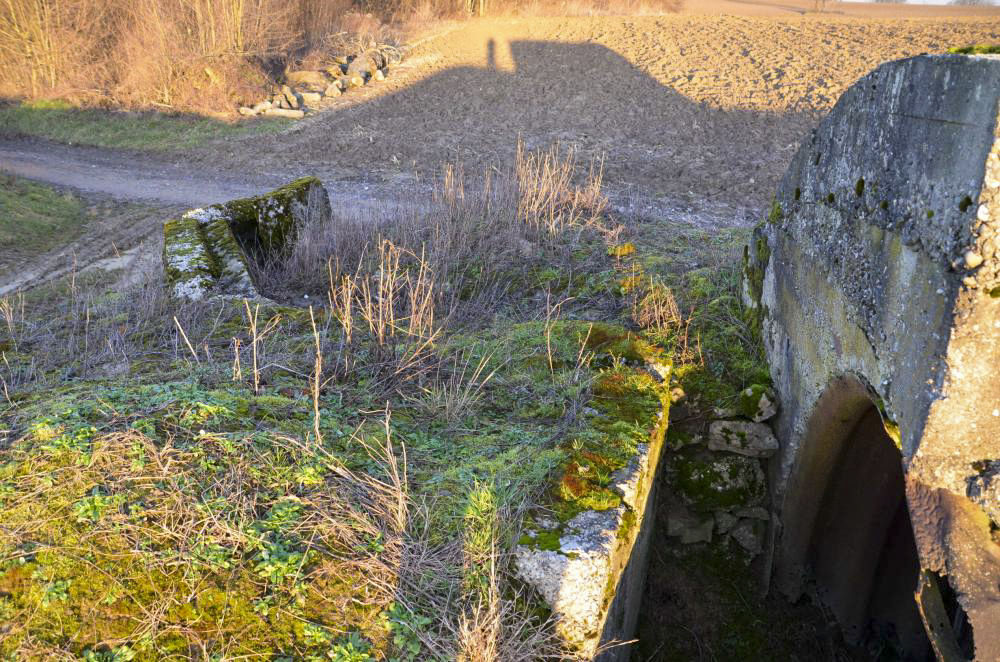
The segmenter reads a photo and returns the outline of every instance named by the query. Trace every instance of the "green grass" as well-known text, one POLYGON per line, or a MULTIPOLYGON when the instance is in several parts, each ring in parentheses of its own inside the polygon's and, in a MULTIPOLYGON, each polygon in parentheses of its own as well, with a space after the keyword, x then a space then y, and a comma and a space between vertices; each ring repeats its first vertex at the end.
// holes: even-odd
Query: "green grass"
MULTIPOLYGON (((402 536, 388 522, 383 499, 365 480, 345 479, 344 470, 391 484, 391 471, 379 450, 391 439, 399 461, 405 446, 409 492, 414 501, 433 504, 425 513, 411 512, 429 538, 406 543, 448 548, 461 539, 465 563, 419 571, 444 593, 451 574, 471 591, 490 580, 470 559, 490 556, 494 539, 510 545, 516 524, 502 521, 540 490, 566 455, 552 435, 580 390, 575 359, 585 323, 561 324, 551 347, 555 371, 549 372, 544 325, 535 322, 455 335, 448 344, 503 354, 482 405, 470 408, 456 426, 438 418, 417 393, 405 398, 391 397, 391 419, 383 419, 385 405, 357 382, 330 384, 320 404, 322 442, 315 440, 308 379, 293 373, 277 375, 256 396, 247 382, 225 379, 226 362, 198 365, 181 358, 136 366, 131 377, 80 380, 15 394, 12 403, 0 404, 0 421, 13 428, 16 441, 0 453, 0 501, 6 528, 0 534, 0 614, 20 624, 0 645, 0 654, 49 655, 123 652, 137 660, 157 659, 204 647, 214 654, 324 659, 338 648, 388 651, 400 659, 432 659, 410 634, 413 624, 430 622, 422 611, 407 612, 366 583, 372 578, 394 582, 402 536)), ((277 333, 292 349, 310 346, 310 328, 300 311, 286 310, 277 333)), ((240 304, 228 304, 220 319, 219 342, 241 324, 240 304)))
POLYGON ((62 143, 114 148, 159 151, 184 151, 211 141, 263 133, 276 133, 289 126, 292 120, 276 119, 258 119, 232 122, 191 114, 185 115, 154 112, 127 112, 75 107, 64 102, 50 101, 36 101, 0 107, 0 134, 38 137, 62 143))
POLYGON ((0 259, 0 270, 12 265, 3 263, 8 260, 17 261, 31 256, 40 254, 76 237, 81 230, 84 222, 84 210, 80 199, 69 193, 61 193, 47 186, 12 176, 0 175, 0 246, 4 247, 3 255, 0 259))
MULTIPOLYGON (((189 657, 318 660, 455 659, 460 647, 450 635, 480 599, 502 600, 506 623, 535 623, 536 602, 506 596, 507 587, 490 572, 509 573, 506 553, 517 540, 524 512, 547 490, 554 472, 567 461, 566 439, 587 437, 582 411, 601 367, 581 359, 591 323, 573 319, 544 323, 542 285, 586 308, 617 310, 612 265, 604 243, 573 244, 589 256, 568 255, 573 278, 527 266, 517 273, 528 282, 506 306, 471 324, 448 326, 416 360, 403 359, 423 343, 401 333, 387 346, 357 327, 348 346, 334 314, 322 308, 314 311, 324 353, 324 378, 315 421, 310 378, 316 360, 310 311, 267 304, 260 311, 261 327, 272 329, 259 346, 263 373, 256 393, 244 303, 214 300, 188 305, 168 299, 157 281, 122 292, 96 276, 56 281, 25 294, 24 310, 0 324, 0 511, 0 623, 17 623, 0 638, 0 657, 146 660, 189 657)), ((633 424, 597 432, 635 448, 633 424)), ((510 652, 505 660, 532 657, 510 652)))
MULTIPOLYGON (((110 283, 86 278, 54 282, 26 294, 26 314, 0 326, 0 470, 0 622, 13 624, 0 640, 0 657, 144 660, 192 657, 326 660, 454 660, 460 652, 451 634, 482 600, 502 601, 504 623, 531 624, 544 612, 534 596, 513 596, 504 554, 520 539, 522 521, 543 503, 561 520, 586 509, 616 507, 621 499, 609 489, 611 477, 649 436, 666 404, 667 388, 643 369, 645 357, 674 358, 680 385, 711 408, 750 381, 766 381, 734 293, 733 269, 719 269, 740 239, 737 233, 690 231, 665 223, 639 231, 635 245, 553 238, 544 259, 487 265, 510 273, 519 287, 495 310, 472 298, 463 323, 453 322, 417 360, 403 360, 420 342, 403 334, 384 347, 360 325, 349 342, 332 311, 317 309, 315 328, 308 310, 278 305, 261 306, 260 327, 272 329, 260 343, 261 390, 254 392, 250 335, 242 302, 214 301, 186 304, 169 300, 157 285, 110 292, 110 283), (692 314, 685 343, 679 321, 658 329, 635 330, 628 301, 645 288, 642 274, 660 277, 702 312, 692 314), (314 327, 322 339, 324 377, 315 422, 310 375, 314 368, 314 327), (546 301, 566 301, 556 320, 546 301)), ((438 283, 442 291, 475 292, 463 274, 438 283)), ((530 659, 523 649, 501 659, 530 659)))
POLYGON ((638 228, 636 243, 639 250, 639 261, 646 275, 666 284, 676 296, 680 310, 687 323, 682 329, 671 329, 672 337, 660 339, 662 344, 675 346, 680 349, 675 357, 673 377, 682 389, 706 408, 735 406, 740 392, 748 386, 770 383, 769 369, 764 358, 762 341, 756 325, 744 309, 741 301, 742 269, 741 251, 750 238, 749 230, 741 227, 708 229, 651 219, 638 228))

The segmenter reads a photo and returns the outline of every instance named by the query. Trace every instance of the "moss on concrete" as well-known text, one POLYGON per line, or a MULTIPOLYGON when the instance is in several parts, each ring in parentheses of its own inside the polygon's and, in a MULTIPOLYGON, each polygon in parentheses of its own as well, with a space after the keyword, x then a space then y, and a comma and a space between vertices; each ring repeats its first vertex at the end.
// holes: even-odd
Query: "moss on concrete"
POLYGON ((760 505, 766 500, 767 492, 765 479, 758 460, 737 455, 707 455, 694 451, 683 451, 675 458, 672 468, 675 473, 675 484, 684 500, 694 509, 700 512, 708 512, 760 505))
POLYGON ((321 183, 316 177, 303 177, 264 195, 231 201, 222 206, 232 230, 246 245, 250 244, 266 255, 283 251, 295 238, 299 225, 304 221, 314 187, 320 187, 316 194, 323 197, 319 204, 328 205, 321 183))
POLYGON ((320 215, 329 212, 325 191, 317 178, 305 177, 266 194, 190 211, 180 219, 167 222, 164 227, 164 260, 168 284, 177 297, 200 300, 213 291, 230 296, 253 298, 258 294, 252 280, 251 259, 269 258, 285 250, 294 240, 299 226, 305 221, 311 203, 320 215))
POLYGON ((205 245, 205 239, 198 221, 189 217, 167 221, 164 225, 164 241, 163 258, 166 282, 175 297, 196 300, 206 297, 213 287, 219 275, 219 269, 205 245))

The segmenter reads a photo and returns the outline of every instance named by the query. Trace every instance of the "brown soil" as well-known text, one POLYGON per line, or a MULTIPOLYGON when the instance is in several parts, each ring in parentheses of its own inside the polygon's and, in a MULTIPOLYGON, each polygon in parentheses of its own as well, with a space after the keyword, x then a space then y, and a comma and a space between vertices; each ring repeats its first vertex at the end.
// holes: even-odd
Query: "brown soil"
POLYGON ((346 96, 331 110, 304 121, 287 134, 249 141, 245 147, 229 146, 228 155, 206 154, 204 160, 234 165, 248 171, 289 169, 330 179, 355 179, 402 184, 431 180, 445 163, 462 162, 468 174, 512 158, 519 138, 531 149, 559 142, 585 158, 604 159, 607 187, 615 197, 700 205, 709 200, 760 208, 768 199, 799 142, 849 85, 885 60, 927 52, 942 52, 951 46, 1000 40, 1000 13, 929 18, 927 9, 882 8, 850 11, 879 17, 803 12, 812 2, 759 3, 711 0, 695 13, 629 17, 544 17, 487 19, 464 23, 420 44, 385 82, 346 96), (733 7, 765 16, 707 15, 733 7), (892 12, 923 16, 915 19, 884 19, 892 12))

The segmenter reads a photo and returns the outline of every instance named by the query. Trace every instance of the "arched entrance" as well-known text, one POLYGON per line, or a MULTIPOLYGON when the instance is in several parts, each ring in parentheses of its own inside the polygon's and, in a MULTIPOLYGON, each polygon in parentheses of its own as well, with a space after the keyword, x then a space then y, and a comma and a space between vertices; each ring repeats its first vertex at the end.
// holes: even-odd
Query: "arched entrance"
POLYGON ((879 411, 861 381, 851 376, 835 380, 820 401, 812 417, 785 503, 785 531, 782 549, 784 567, 797 571, 799 589, 811 593, 834 614, 849 642, 874 642, 894 652, 898 658, 922 662, 934 658, 914 597, 921 571, 905 496, 901 453, 886 432, 879 411))

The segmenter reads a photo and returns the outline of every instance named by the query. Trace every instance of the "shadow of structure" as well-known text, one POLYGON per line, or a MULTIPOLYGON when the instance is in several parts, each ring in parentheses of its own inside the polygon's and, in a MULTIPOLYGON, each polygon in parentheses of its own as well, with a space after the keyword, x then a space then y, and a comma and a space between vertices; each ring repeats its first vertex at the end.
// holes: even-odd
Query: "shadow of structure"
POLYGON ((257 146, 265 154, 293 155, 300 173, 375 181, 434 177, 446 163, 460 163, 468 176, 513 160, 519 140, 530 150, 557 144, 572 149, 584 160, 603 161, 606 185, 613 195, 633 191, 652 197, 661 196, 695 202, 699 199, 719 200, 762 207, 787 164, 789 125, 793 134, 806 133, 812 121, 809 112, 781 113, 782 132, 773 130, 779 114, 717 108, 691 100, 601 44, 520 40, 506 43, 484 38, 485 67, 460 66, 438 72, 392 92, 351 104, 347 94, 341 107, 332 108, 292 134, 262 139, 257 146))

